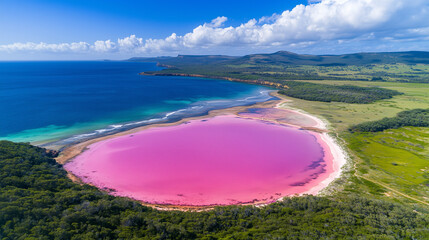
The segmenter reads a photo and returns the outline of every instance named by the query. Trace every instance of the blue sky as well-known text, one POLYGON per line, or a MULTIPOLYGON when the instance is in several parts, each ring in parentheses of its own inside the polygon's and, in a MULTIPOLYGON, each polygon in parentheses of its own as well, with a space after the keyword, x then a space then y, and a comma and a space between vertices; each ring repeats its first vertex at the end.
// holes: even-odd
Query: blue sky
POLYGON ((255 0, 237 1, 226 0, 208 1, 157 1, 69 0, 0 0, 0 60, 91 59, 109 58, 120 59, 136 56, 152 56, 186 54, 222 54, 237 55, 282 50, 318 54, 330 54, 351 52, 374 51, 429 50, 429 0, 415 0, 411 2, 404 0, 336 0, 310 1, 281 0, 259 1, 255 0))
POLYGON ((163 38, 174 32, 178 34, 183 34, 203 23, 208 22, 219 16, 227 16, 231 24, 237 25, 253 18, 258 18, 276 13, 280 13, 286 9, 290 9, 301 3, 307 4, 307 1, 297 1, 271 0, 261 4, 260 0, 235 1, 227 0, 205 1, 191 0, 178 1, 166 0, 161 1, 99 0, 0 0, 0 32, 5 33, 0 39, 0 44, 7 44, 15 42, 66 42, 87 41, 91 42, 102 39, 111 39, 122 38, 134 34, 144 38, 163 38))

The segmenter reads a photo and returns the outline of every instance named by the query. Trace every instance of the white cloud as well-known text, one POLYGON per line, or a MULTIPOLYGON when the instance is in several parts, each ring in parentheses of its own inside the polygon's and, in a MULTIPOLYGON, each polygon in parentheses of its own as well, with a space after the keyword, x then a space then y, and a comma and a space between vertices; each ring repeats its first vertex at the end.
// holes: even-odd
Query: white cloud
POLYGON ((328 0, 316 1, 312 0, 308 6, 298 5, 291 10, 284 11, 283 13, 261 18, 259 20, 253 19, 236 27, 224 26, 227 21, 227 17, 222 16, 214 19, 209 23, 202 24, 183 36, 179 36, 174 33, 164 39, 143 39, 132 35, 113 42, 109 40, 105 41, 97 41, 92 44, 83 42, 75 43, 48 44, 44 43, 17 43, 6 45, 0 45, 0 51, 36 51, 59 52, 81 52, 90 51, 103 53, 110 52, 146 54, 159 54, 199 49, 228 48, 238 48, 247 47, 260 49, 279 46, 291 47, 316 45, 320 42, 332 41, 338 43, 362 41, 379 42, 384 45, 384 41, 427 39, 429 35, 429 1, 425 0, 408 1, 404 0, 328 0))
POLYGON ((100 40, 95 42, 91 48, 97 52, 111 52, 116 50, 116 43, 112 42, 110 39, 105 41, 100 41, 100 40))
POLYGON ((121 39, 118 39, 118 45, 121 51, 132 51, 140 49, 144 45, 143 43, 143 39, 141 38, 136 37, 135 35, 131 35, 131 36, 121 39))
POLYGON ((90 46, 91 45, 85 42, 64 43, 56 44, 50 44, 42 42, 40 43, 35 43, 29 42, 27 43, 16 43, 4 45, 0 45, 0 51, 39 51, 62 52, 85 52, 89 50, 90 46))
POLYGON ((150 39, 146 40, 144 46, 143 45, 140 49, 139 48, 140 52, 154 53, 158 53, 176 51, 184 48, 183 41, 182 42, 183 37, 179 36, 178 36, 174 33, 168 37, 164 39, 150 39))
POLYGON ((227 17, 223 16, 219 17, 218 17, 212 20, 211 23, 207 24, 204 25, 215 28, 220 27, 228 20, 227 17))
POLYGON ((280 16, 279 14, 275 13, 273 15, 269 16, 265 16, 261 17, 258 21, 259 24, 264 24, 268 23, 269 24, 275 22, 280 16))

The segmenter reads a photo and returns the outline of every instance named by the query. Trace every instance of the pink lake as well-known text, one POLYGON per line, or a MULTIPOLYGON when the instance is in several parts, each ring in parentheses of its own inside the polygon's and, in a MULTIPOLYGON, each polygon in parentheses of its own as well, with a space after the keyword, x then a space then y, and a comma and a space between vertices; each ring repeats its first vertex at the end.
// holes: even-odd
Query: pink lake
POLYGON ((152 128, 132 134, 109 139, 92 144, 87 150, 65 165, 66 169, 86 182, 104 189, 112 189, 114 195, 130 197, 148 203, 193 206, 223 205, 258 202, 272 202, 283 196, 297 194, 307 191, 325 179, 332 171, 331 159, 325 158, 324 150, 316 133, 254 119, 246 119, 233 116, 219 116, 208 119, 196 120, 174 126, 152 128))

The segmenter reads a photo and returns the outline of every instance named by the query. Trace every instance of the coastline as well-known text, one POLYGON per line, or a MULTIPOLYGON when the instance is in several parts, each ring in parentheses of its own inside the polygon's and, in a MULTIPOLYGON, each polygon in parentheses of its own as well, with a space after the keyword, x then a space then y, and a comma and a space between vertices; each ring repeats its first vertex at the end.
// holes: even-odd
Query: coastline
MULTIPOLYGON (((195 120, 209 118, 222 115, 237 115, 251 108, 274 108, 286 110, 310 118, 316 122, 316 126, 305 127, 290 123, 271 121, 279 124, 287 125, 310 131, 315 137, 324 150, 327 160, 333 162, 326 166, 332 168, 328 176, 316 185, 311 187, 307 190, 298 194, 283 196, 273 202, 279 201, 286 197, 306 195, 304 194, 317 195, 322 190, 326 188, 333 181, 340 176, 342 172, 341 168, 346 162, 346 157, 345 153, 335 140, 335 139, 329 136, 326 122, 314 116, 296 109, 288 108, 286 104, 289 100, 279 95, 276 91, 269 94, 280 99, 258 103, 248 106, 242 106, 223 109, 212 110, 205 115, 194 117, 185 118, 175 122, 167 123, 162 123, 143 126, 106 136, 96 138, 70 146, 64 149, 56 159, 58 163, 63 164, 73 160, 73 158, 86 150, 89 145, 101 141, 142 131, 150 128, 171 126, 178 125, 191 120, 195 120)), ((140 202, 144 205, 161 210, 202 211, 211 209, 216 206, 201 206, 163 205, 140 202)), ((264 202, 252 202, 250 203, 243 203, 239 205, 248 205, 263 206, 270 203, 264 202)), ((68 176, 74 181, 83 184, 79 178, 68 172, 68 176)), ((266 119, 261 120, 270 121, 266 119)))
POLYGON ((342 175, 342 168, 346 163, 347 158, 344 150, 340 146, 335 139, 330 136, 327 132, 324 133, 320 133, 319 143, 321 143, 324 149, 329 149, 329 154, 332 159, 332 164, 333 172, 329 174, 329 176, 323 180, 317 185, 306 191, 300 194, 300 196, 308 194, 309 195, 316 195, 329 186, 329 184, 342 175))
POLYGON ((61 151, 69 146, 90 140, 123 132, 145 126, 157 124, 172 123, 179 121, 184 118, 198 117, 207 115, 211 111, 243 106, 250 106, 259 103, 270 101, 278 98, 274 97, 269 93, 275 91, 273 90, 263 87, 254 89, 249 96, 249 94, 228 99, 202 99, 191 103, 184 107, 158 113, 150 118, 136 119, 129 121, 105 124, 105 126, 101 126, 84 132, 79 132, 75 134, 70 134, 65 137, 60 137, 53 141, 49 140, 34 142, 32 144, 53 150, 61 151))
MULTIPOLYGON (((231 108, 219 109, 212 110, 205 114, 197 116, 191 117, 183 118, 178 121, 172 122, 168 122, 151 124, 138 127, 115 133, 113 134, 91 139, 68 146, 63 149, 60 154, 56 159, 57 163, 64 164, 85 150, 85 148, 93 143, 117 137, 134 133, 145 130, 150 128, 159 127, 164 127, 178 125, 191 120, 196 120, 201 119, 208 118, 221 115, 235 115, 246 110, 246 109, 256 107, 273 107, 282 100, 269 100, 269 101, 257 103, 252 105, 232 107, 231 108)), ((277 93, 270 93, 270 95, 274 97, 278 97, 277 93)))
POLYGON ((270 87, 281 88, 288 88, 288 86, 279 83, 275 83, 267 81, 261 80, 247 80, 229 77, 213 76, 198 74, 177 73, 173 73, 153 72, 140 72, 139 75, 150 76, 171 76, 192 77, 207 78, 214 79, 227 80, 229 81, 238 82, 261 85, 270 87))

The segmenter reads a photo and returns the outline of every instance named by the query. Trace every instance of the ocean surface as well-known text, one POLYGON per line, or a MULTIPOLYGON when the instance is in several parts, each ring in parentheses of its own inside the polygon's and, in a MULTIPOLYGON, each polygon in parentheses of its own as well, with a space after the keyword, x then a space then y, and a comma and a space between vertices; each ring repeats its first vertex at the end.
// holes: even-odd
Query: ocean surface
POLYGON ((259 86, 213 79, 182 77, 158 76, 142 76, 137 73, 144 71, 160 70, 154 63, 145 63, 118 61, 44 61, 42 62, 0 62, 0 139, 4 139, 19 142, 31 142, 41 145, 48 143, 62 145, 143 125, 159 122, 175 121, 184 117, 200 115, 206 113, 210 110, 242 105, 247 105, 272 99, 268 94, 272 89, 259 86))

